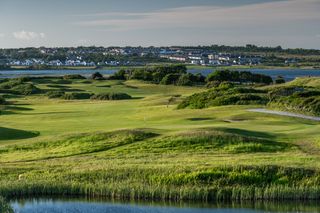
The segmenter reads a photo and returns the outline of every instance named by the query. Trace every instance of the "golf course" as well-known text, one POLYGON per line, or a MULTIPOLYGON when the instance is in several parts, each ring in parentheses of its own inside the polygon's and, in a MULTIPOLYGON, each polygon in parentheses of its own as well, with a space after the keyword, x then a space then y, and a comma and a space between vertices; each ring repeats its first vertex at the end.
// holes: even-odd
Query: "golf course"
MULTIPOLYGON (((21 85, 9 85, 18 79, 3 80, 2 85, 3 103, 0 107, 0 196, 5 197, 46 196, 69 196, 102 197, 113 199, 148 200, 192 200, 197 201, 224 200, 320 200, 320 122, 301 118, 261 113, 249 110, 260 108, 283 110, 285 105, 289 111, 318 117, 319 108, 306 108, 305 101, 302 107, 292 107, 299 104, 295 99, 289 103, 290 97, 274 98, 281 87, 308 88, 300 97, 312 94, 318 101, 320 86, 320 78, 299 78, 291 82, 275 85, 247 85, 235 86, 224 83, 213 85, 209 88, 201 84, 184 86, 153 82, 132 77, 127 79, 115 78, 108 79, 41 77, 19 80, 23 86, 22 92, 11 92, 11 88, 19 90, 21 85), (229 95, 236 90, 240 101, 233 102, 217 99, 229 95), (244 100, 243 91, 247 94, 244 100), (204 104, 199 105, 200 99, 204 104)), ((295 89, 295 93, 303 92, 299 89, 295 89)), ((292 94, 292 100, 298 96, 292 94)))

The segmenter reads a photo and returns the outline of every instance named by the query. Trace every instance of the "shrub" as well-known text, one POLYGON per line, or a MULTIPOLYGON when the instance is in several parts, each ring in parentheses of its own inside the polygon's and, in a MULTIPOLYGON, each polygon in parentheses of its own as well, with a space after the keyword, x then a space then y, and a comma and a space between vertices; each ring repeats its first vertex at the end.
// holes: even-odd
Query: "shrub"
MULTIPOLYGON (((304 96, 299 96, 299 93, 296 93, 290 96, 273 97, 269 103, 269 106, 282 109, 289 111, 297 112, 314 115, 319 116, 320 114, 320 97, 319 95, 303 97, 304 96)), ((303 95, 307 95, 304 91, 303 95)))
POLYGON ((305 89, 302 87, 298 87, 292 86, 290 87, 281 87, 275 88, 269 91, 270 100, 271 99, 272 99, 278 96, 288 96, 292 95, 297 92, 303 92, 305 89))
POLYGON ((111 76, 108 78, 111 80, 126 80, 127 76, 126 78, 126 70, 122 69, 119 70, 119 71, 115 73, 111 76))
POLYGON ((180 74, 168 74, 161 80, 160 84, 166 85, 175 84, 176 84, 176 83, 180 77, 180 74))
POLYGON ((97 80, 104 80, 104 78, 102 74, 98 72, 96 72, 92 74, 91 77, 92 79, 97 80))
POLYGON ((28 79, 29 78, 16 78, 14 79, 6 79, 2 80, 2 82, 0 84, 0 89, 11 89, 16 86, 24 84, 28 79))
POLYGON ((275 84, 282 84, 286 83, 284 78, 282 76, 278 76, 275 80, 275 84))
POLYGON ((21 84, 16 86, 11 89, 12 93, 16 94, 25 95, 36 94, 41 92, 41 90, 32 84, 28 84, 29 83, 25 84, 21 84))
POLYGON ((235 105, 261 104, 268 104, 268 98, 264 91, 258 90, 252 88, 234 87, 234 85, 229 83, 221 83, 219 86, 208 91, 200 93, 195 94, 188 97, 178 105, 178 109, 185 108, 192 108, 199 109, 212 106, 235 105))
POLYGON ((163 66, 157 66, 151 67, 137 68, 125 70, 121 69, 108 79, 117 79, 121 80, 128 79, 134 79, 147 81, 151 81, 155 83, 160 83, 160 82, 166 75, 171 74, 185 74, 187 70, 186 66, 184 65, 167 65, 163 66))
POLYGON ((93 95, 89 93, 68 93, 66 94, 62 97, 66 100, 76 100, 91 99, 89 98, 93 95))
POLYGON ((70 75, 64 75, 63 78, 64 80, 73 79, 85 79, 87 78, 83 76, 78 74, 72 74, 70 75))
POLYGON ((247 71, 243 71, 239 72, 240 71, 220 70, 218 70, 208 75, 206 80, 207 82, 214 81, 218 81, 222 82, 223 81, 227 81, 241 83, 258 83, 269 84, 273 83, 273 81, 271 77, 266 75, 252 73, 247 71))
POLYGON ((65 93, 66 92, 60 91, 50 91, 45 94, 49 97, 47 98, 60 98, 64 97, 65 93))
POLYGON ((192 79, 192 75, 190 74, 182 74, 178 79, 176 83, 176 85, 181 86, 192 86, 193 84, 192 79))
POLYGON ((0 96, 0 105, 2 105, 6 104, 6 101, 4 97, 0 96))
POLYGON ((125 93, 101 93, 103 94, 98 94, 91 96, 91 99, 94 100, 122 100, 129 99, 133 98, 129 95, 125 93))
POLYGON ((221 83, 221 81, 209 81, 208 83, 207 81, 206 87, 209 88, 213 88, 218 87, 221 83))
POLYGON ((60 79, 55 82, 57 84, 72 84, 72 81, 63 79, 60 79))

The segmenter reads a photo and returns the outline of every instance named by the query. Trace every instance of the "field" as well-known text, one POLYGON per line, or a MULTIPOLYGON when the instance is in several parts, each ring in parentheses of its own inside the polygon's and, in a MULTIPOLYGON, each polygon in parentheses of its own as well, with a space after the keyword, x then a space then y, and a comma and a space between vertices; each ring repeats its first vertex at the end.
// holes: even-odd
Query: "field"
MULTIPOLYGON (((67 195, 100 196, 123 199, 202 200, 223 199, 320 199, 320 123, 296 118, 262 114, 246 111, 261 106, 222 106, 203 109, 177 109, 177 105, 186 96, 206 90, 201 87, 182 87, 167 85, 157 85, 134 80, 126 81, 95 81, 73 80, 67 84, 59 84, 54 78, 34 80, 35 85, 44 90, 59 88, 69 91, 97 93, 108 92, 123 92, 131 95, 134 99, 117 101, 75 100, 49 99, 43 94, 24 96, 12 96, 8 98, 9 103, 0 116, 0 194, 4 196, 47 195, 67 195)), ((307 84, 314 85, 313 81, 307 84)))

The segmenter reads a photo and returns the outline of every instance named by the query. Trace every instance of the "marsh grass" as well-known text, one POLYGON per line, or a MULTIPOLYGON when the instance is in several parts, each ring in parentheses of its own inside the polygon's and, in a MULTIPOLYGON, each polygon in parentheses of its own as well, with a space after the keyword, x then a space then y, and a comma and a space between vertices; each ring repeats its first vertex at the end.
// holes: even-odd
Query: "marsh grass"
POLYGON ((7 203, 3 197, 0 197, 0 212, 3 213, 13 213, 13 211, 9 204, 7 203))

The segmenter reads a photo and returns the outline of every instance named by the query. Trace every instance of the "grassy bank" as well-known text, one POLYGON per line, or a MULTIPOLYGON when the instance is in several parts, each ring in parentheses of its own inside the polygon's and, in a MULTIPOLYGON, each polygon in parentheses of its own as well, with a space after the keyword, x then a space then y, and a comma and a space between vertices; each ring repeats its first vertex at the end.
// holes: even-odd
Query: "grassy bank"
POLYGON ((203 109, 177 109, 177 105, 186 97, 207 90, 201 87, 183 87, 168 85, 157 85, 134 80, 126 81, 100 81, 70 79, 68 83, 55 79, 33 79, 32 83, 43 92, 29 95, 6 95, 6 104, 0 116, 1 125, 0 130, 0 194, 4 196, 59 195, 78 195, 94 197, 98 196, 118 199, 191 200, 283 200, 287 199, 302 200, 320 199, 320 145, 319 122, 273 115, 267 115, 246 111, 260 105, 216 106, 203 109), (47 92, 53 90, 98 94, 103 93, 126 93, 133 98, 128 100, 66 100, 59 98, 48 98, 47 92))

